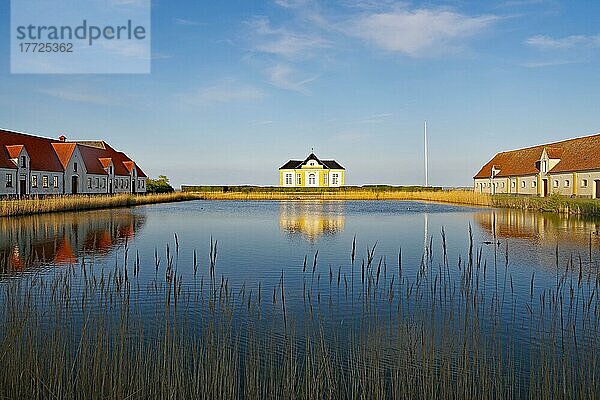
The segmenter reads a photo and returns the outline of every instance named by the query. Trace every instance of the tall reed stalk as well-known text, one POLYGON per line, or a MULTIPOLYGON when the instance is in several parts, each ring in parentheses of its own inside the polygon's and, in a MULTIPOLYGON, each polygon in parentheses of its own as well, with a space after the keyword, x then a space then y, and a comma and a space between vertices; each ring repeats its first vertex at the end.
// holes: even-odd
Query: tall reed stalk
POLYGON ((600 304, 597 293, 600 278, 595 268, 556 256, 556 282, 550 287, 542 287, 532 275, 528 294, 515 293, 508 246, 494 246, 493 260, 487 260, 469 235, 469 253, 452 263, 447 255, 446 236, 443 232, 438 254, 431 239, 417 269, 408 269, 399 251, 396 267, 388 266, 388 257, 377 254, 377 245, 368 246, 362 254, 354 239, 350 256, 335 273, 328 272, 329 301, 320 282, 322 268, 315 253, 312 268, 301 265, 304 282, 300 296, 282 273, 271 298, 261 294, 261 284, 233 286, 225 277, 218 278, 217 241, 211 239, 211 265, 197 271, 192 282, 184 282, 178 272, 179 243, 165 248, 165 259, 155 253, 155 264, 144 266, 127 258, 128 248, 112 269, 104 270, 82 262, 81 267, 46 275, 32 275, 3 281, 0 296, 0 398, 13 399, 191 399, 341 399, 433 399, 591 399, 600 398, 600 304), (345 303, 354 305, 352 319, 335 318, 345 303), (139 269, 157 276, 149 282, 140 280, 139 269), (348 282, 356 282, 356 288, 348 289, 348 282), (290 304, 290 298, 300 299, 298 304, 290 304), (335 303, 335 295, 347 301, 335 303))

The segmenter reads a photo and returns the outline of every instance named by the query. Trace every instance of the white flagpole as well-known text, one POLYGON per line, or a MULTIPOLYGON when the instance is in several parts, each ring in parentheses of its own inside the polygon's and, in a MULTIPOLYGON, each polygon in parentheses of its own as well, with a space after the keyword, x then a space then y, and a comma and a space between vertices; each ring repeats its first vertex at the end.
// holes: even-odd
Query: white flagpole
POLYGON ((428 158, 427 137, 427 121, 425 121, 424 124, 424 151, 425 181, 425 187, 428 187, 428 158))

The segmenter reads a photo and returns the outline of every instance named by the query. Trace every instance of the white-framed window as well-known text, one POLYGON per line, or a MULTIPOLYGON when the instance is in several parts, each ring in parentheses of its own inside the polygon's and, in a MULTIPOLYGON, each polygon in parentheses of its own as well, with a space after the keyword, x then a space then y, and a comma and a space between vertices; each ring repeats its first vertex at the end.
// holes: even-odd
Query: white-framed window
POLYGON ((26 156, 21 156, 21 168, 26 168, 27 164, 26 166, 26 156))
POLYGON ((569 180, 565 180, 564 183, 564 187, 570 187, 570 182, 569 180))
POLYGON ((49 186, 49 177, 47 175, 43 175, 45 176, 42 176, 42 187, 44 188, 48 188, 49 186))
POLYGON ((58 188, 59 180, 58 181, 58 176, 53 176, 53 186, 54 188, 58 188))
POLYGON ((522 188, 525 188, 526 186, 526 181, 523 180, 521 183, 522 188))
POLYGON ((505 182, 502 182, 502 188, 506 187, 505 186, 505 182))
POLYGON ((338 185, 338 181, 339 175, 340 174, 334 173, 332 175, 332 185, 338 185))
POLYGON ((31 178, 31 187, 33 188, 37 188, 38 184, 37 175, 32 175, 31 178))
POLYGON ((92 178, 88 178, 88 189, 91 189, 92 187, 92 178))
POLYGON ((101 187, 104 188, 105 188, 106 184, 106 178, 102 178, 102 182, 101 187))
POLYGON ((547 160, 543 160, 542 163, 542 169, 541 167, 542 173, 546 173, 547 171, 547 160))
POLYGON ((297 174, 296 181, 297 185, 302 185, 302 176, 301 174, 297 174))
POLYGON ((285 176, 285 184, 288 185, 292 185, 293 183, 293 177, 292 173, 286 173, 285 176))
POLYGON ((310 166, 314 166, 315 164, 314 160, 313 162, 312 160, 309 164, 310 166))
POLYGON ((316 185, 316 175, 314 173, 310 173, 309 176, 308 180, 309 180, 308 184, 311 185, 316 185))
POLYGON ((328 175, 326 172, 323 176, 323 180, 325 186, 326 185, 328 184, 328 175))
POLYGON ((97 178, 95 178, 95 187, 98 188, 100 187, 100 180, 97 176, 97 178))
POLYGON ((559 182, 558 180, 554 180, 553 185, 554 188, 558 188, 559 186, 559 182))
POLYGON ((535 188, 537 186, 537 182, 534 180, 532 180, 531 185, 532 183, 532 188, 535 188))
POLYGON ((512 181, 511 183, 511 187, 514 188, 516 187, 516 181, 512 181))
POLYGON ((11 174, 6 174, 6 188, 12 188, 13 186, 13 175, 11 174))
POLYGON ((588 181, 587 179, 583 179, 582 182, 582 187, 587 187, 588 185, 588 181))

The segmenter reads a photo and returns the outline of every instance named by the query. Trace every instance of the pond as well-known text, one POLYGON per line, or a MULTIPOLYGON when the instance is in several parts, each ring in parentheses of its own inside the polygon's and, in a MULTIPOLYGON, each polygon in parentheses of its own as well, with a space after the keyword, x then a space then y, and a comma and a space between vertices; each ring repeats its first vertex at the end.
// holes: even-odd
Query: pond
MULTIPOLYGON (((66 272, 75 287, 87 285, 97 287, 97 282, 114 281, 118 293, 122 284, 132 285, 136 306, 145 326, 152 327, 159 336, 165 317, 159 316, 165 288, 179 288, 166 296, 187 296, 187 314, 178 326, 203 325, 214 306, 224 297, 236 310, 231 327, 241 333, 234 345, 242 353, 251 347, 247 338, 254 322, 260 336, 276 341, 277 357, 284 357, 291 326, 299 333, 314 321, 325 327, 304 336, 300 334, 294 346, 300 349, 320 334, 333 348, 367 347, 375 335, 369 329, 376 327, 382 350, 383 388, 398 390, 390 377, 401 364, 432 365, 429 356, 436 358, 434 372, 423 372, 423 380, 448 378, 440 375, 446 367, 456 375, 437 394, 451 393, 461 385, 459 378, 500 379, 502 383, 487 383, 509 398, 552 395, 546 380, 573 385, 588 381, 584 374, 598 363, 599 321, 597 293, 600 252, 600 220, 516 210, 466 207, 414 201, 199 201, 0 219, 0 278, 3 285, 54 277, 66 272), (565 363, 580 368, 569 380, 555 366, 565 363), (403 349, 407 342, 417 341, 421 350, 415 362, 415 354, 403 349), (539 375, 531 375, 531 363, 545 362, 539 375), (470 348, 471 362, 459 357, 465 348, 470 348), (496 371, 501 377, 480 376, 481 371, 496 371), (581 344, 591 350, 582 359, 581 344), (88 276, 95 274, 93 286, 88 276)), ((354 353, 339 355, 333 364, 358 365, 373 354, 366 350, 359 363, 348 364, 354 353)), ((86 312, 72 309, 78 333, 86 312)), ((600 389, 593 375, 588 392, 600 389)), ((244 356, 238 369, 255 359, 244 356)), ((233 384, 242 386, 246 372, 233 384)), ((41 301, 42 316, 49 312, 41 301)), ((2 296, 8 300, 12 292, 6 291, 2 296)), ((338 394, 348 395, 340 385, 338 394)))

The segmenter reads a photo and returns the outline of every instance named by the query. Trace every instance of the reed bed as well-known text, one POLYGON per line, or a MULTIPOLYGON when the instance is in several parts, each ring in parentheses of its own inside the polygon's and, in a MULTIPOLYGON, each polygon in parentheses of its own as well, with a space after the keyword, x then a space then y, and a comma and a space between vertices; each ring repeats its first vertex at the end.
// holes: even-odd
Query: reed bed
POLYGON ((142 265, 137 257, 128 257, 128 248, 108 271, 85 264, 48 276, 36 275, 3 281, 0 296, 0 398, 13 399, 190 399, 522 399, 594 399, 600 397, 600 304, 597 293, 600 280, 596 267, 561 258, 556 250, 556 281, 552 287, 541 287, 533 274, 527 296, 514 291, 508 246, 494 246, 493 259, 487 260, 470 235, 468 255, 449 261, 443 229, 439 247, 430 243, 417 267, 403 265, 402 252, 391 258, 378 254, 376 244, 361 252, 354 241, 346 261, 341 261, 337 272, 320 265, 317 252, 299 264, 304 281, 302 289, 288 287, 285 273, 271 288, 257 283, 233 287, 225 276, 219 276, 217 241, 210 240, 210 263, 200 267, 194 250, 191 282, 184 282, 179 272, 179 244, 166 246, 166 254, 155 250, 154 265, 142 265), (349 321, 335 319, 337 309, 321 286, 311 284, 322 277, 328 284, 328 293, 347 298, 355 307, 356 315, 349 321), (144 282, 139 274, 148 270, 155 278, 144 282))
POLYGON ((297 192, 285 191, 240 191, 230 190, 226 192, 191 192, 196 194, 201 198, 209 200, 411 200, 426 201, 476 206, 493 206, 492 196, 475 192, 471 190, 423 191, 370 190, 319 191, 315 192, 309 191, 301 191, 297 192))
POLYGON ((0 200, 0 217, 70 211, 79 211, 120 207, 126 207, 147 204, 193 200, 199 198, 191 193, 179 193, 137 195, 127 194, 107 195, 85 196, 74 196, 38 197, 23 199, 0 200))

